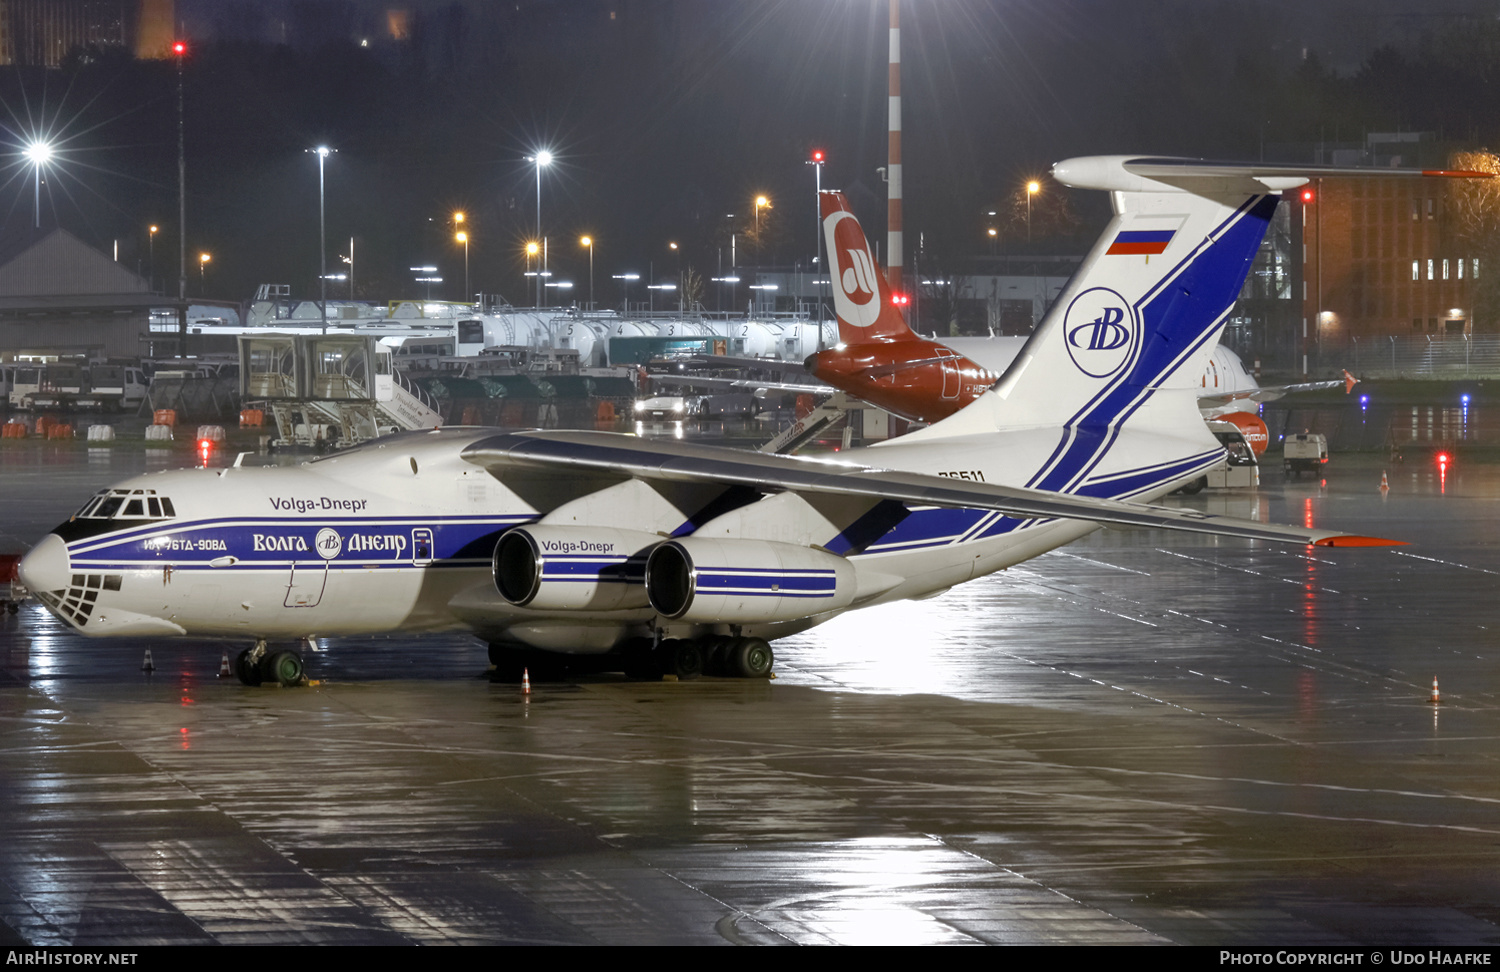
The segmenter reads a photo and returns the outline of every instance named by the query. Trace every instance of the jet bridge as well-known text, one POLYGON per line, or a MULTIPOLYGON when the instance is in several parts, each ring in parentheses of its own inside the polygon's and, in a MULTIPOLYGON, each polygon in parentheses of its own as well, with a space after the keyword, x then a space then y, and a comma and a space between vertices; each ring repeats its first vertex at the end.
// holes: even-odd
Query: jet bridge
POLYGON ((278 435, 275 446, 347 446, 391 432, 441 426, 442 417, 437 403, 395 369, 391 349, 381 344, 379 337, 355 335, 301 335, 271 333, 238 337, 242 402, 264 402, 275 419, 278 435))

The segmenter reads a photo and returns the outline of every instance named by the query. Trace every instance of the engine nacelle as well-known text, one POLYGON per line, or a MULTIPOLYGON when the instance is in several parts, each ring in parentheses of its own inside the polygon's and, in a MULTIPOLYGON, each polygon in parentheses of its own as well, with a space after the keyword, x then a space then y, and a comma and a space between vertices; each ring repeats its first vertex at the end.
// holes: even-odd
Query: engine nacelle
POLYGON ((853 566, 842 557, 814 548, 777 542, 689 537, 660 543, 648 556, 646 571, 646 590, 651 606, 664 617, 687 622, 745 624, 795 620, 847 606, 854 599, 856 583, 853 566))
POLYGON ((1217 417, 1216 420, 1230 423, 1238 428, 1257 456, 1264 454, 1269 444, 1268 428, 1263 420, 1255 413, 1247 412, 1230 412, 1217 417))
POLYGON ((648 601, 644 585, 646 559, 651 548, 662 541, 656 534, 601 527, 529 525, 505 531, 497 544, 493 559, 493 573, 497 591, 511 604, 538 610, 576 610, 601 611, 647 607, 648 601))

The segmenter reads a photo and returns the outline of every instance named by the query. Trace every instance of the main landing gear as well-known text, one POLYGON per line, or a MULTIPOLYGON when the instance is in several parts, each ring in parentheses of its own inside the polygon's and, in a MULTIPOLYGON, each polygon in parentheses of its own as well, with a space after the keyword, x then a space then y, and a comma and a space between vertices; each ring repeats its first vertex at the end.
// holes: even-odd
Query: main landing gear
POLYGON ((663 639, 653 649, 648 641, 629 646, 624 651, 625 673, 632 678, 657 678, 668 675, 684 680, 704 675, 745 678, 769 678, 774 664, 774 653, 769 643, 763 639, 750 637, 708 636, 697 639, 663 639))
POLYGON ((303 660, 299 652, 288 649, 269 650, 263 640, 238 655, 234 664, 235 674, 244 685, 257 686, 267 682, 276 682, 283 686, 293 686, 301 683, 305 674, 303 660))
POLYGON ((770 678, 774 662, 774 651, 765 639, 748 637, 708 636, 696 639, 664 639, 654 645, 650 640, 638 639, 607 655, 571 655, 525 648, 513 644, 497 643, 489 645, 489 660, 494 667, 493 680, 504 682, 520 682, 524 670, 535 681, 603 671, 622 671, 630 678, 648 680, 671 676, 683 681, 704 675, 745 678, 770 678))

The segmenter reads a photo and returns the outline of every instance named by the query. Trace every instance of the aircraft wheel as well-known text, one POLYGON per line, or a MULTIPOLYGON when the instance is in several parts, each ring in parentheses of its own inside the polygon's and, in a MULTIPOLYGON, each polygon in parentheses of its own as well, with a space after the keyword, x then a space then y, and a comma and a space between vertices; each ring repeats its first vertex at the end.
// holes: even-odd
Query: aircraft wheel
POLYGON ((703 655, 697 643, 686 639, 669 639, 662 642, 657 649, 656 660, 659 671, 664 675, 673 675, 682 680, 696 678, 703 673, 703 655))
POLYGON ((289 650, 282 650, 269 655, 262 661, 262 679, 269 681, 276 681, 283 686, 292 686, 300 683, 304 674, 303 661, 299 653, 289 650))
POLYGON ((261 685, 263 680, 259 665, 251 662, 250 657, 252 649, 246 649, 236 657, 234 668, 237 677, 244 685, 253 687, 261 685))
POLYGON ((728 661, 735 639, 727 636, 710 636, 701 640, 700 645, 703 661, 703 673, 712 676, 721 676, 729 674, 728 661))
POLYGON ((765 678, 770 675, 774 664, 774 653, 769 643, 762 638, 744 637, 735 641, 728 655, 728 673, 735 677, 750 678, 765 678))

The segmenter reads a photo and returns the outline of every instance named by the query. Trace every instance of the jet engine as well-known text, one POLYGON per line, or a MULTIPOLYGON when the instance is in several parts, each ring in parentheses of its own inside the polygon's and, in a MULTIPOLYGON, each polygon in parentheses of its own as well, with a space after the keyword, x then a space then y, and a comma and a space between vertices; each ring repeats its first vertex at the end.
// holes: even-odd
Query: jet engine
POLYGON ((795 620, 849 605, 853 599, 856 585, 853 567, 846 559, 819 549, 777 542, 688 537, 659 544, 647 558, 645 586, 651 606, 664 617, 688 622, 746 624, 795 620))
POLYGON ((1247 412, 1230 412, 1217 417, 1216 420, 1227 422, 1236 426, 1250 445, 1256 456, 1262 455, 1267 449, 1269 442, 1268 430, 1264 421, 1255 413, 1247 412))
POLYGON ((551 526, 535 524, 509 530, 500 537, 493 558, 493 573, 497 590, 509 603, 537 610, 578 610, 601 611, 647 607, 648 602, 643 583, 647 553, 662 540, 657 534, 600 527, 551 526))

